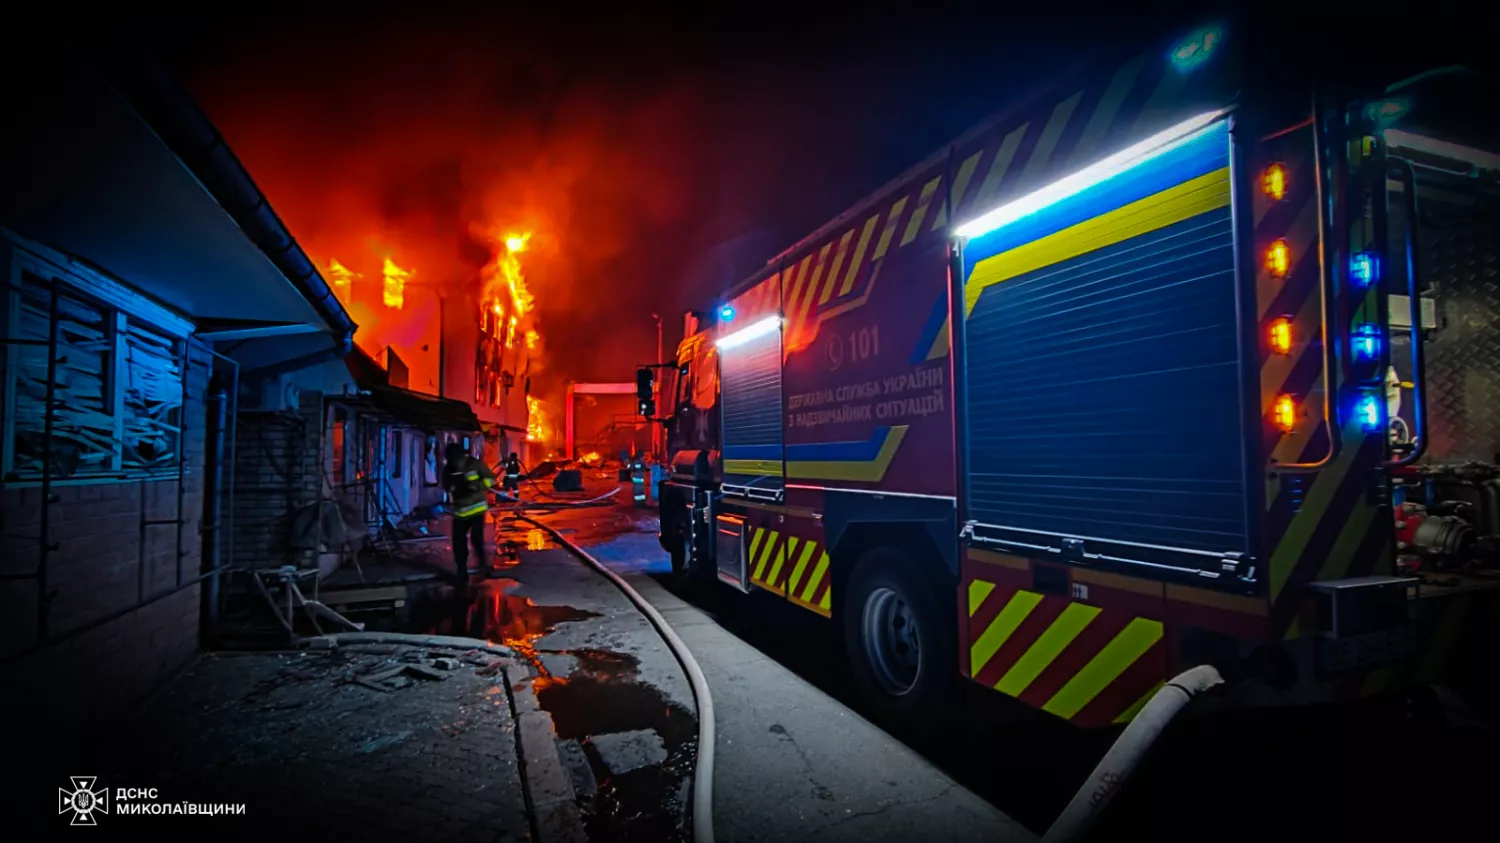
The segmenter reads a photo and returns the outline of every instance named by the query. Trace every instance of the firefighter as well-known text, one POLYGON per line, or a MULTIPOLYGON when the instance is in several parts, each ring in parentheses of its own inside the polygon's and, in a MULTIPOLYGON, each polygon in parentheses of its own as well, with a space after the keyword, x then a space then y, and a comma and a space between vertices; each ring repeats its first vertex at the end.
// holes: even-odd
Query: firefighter
POLYGON ((453 514, 453 546, 457 583, 460 588, 467 586, 469 572, 468 563, 470 547, 479 558, 481 572, 487 577, 492 570, 486 550, 484 530, 488 508, 488 495, 494 484, 494 475, 485 464, 472 456, 458 443, 450 443, 445 450, 444 488, 450 497, 453 514))
POLYGON ((521 477, 521 466, 517 452, 511 452, 504 464, 504 476, 503 487, 504 491, 519 499, 519 485, 521 477))
POLYGON ((646 497, 644 467, 640 454, 632 455, 630 463, 631 478, 634 504, 639 507, 645 505, 646 497))

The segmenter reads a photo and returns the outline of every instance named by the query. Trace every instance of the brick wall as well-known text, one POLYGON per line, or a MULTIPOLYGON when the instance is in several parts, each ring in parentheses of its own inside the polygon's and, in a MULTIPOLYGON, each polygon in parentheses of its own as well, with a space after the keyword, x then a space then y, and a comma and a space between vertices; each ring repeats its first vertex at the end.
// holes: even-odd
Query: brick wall
MULTIPOLYGON (((190 344, 184 438, 185 468, 180 486, 177 478, 146 481, 57 485, 46 515, 55 549, 47 556, 48 642, 39 642, 37 580, 0 578, 0 667, 10 679, 0 683, 0 709, 6 717, 23 716, 51 739, 86 736, 89 728, 117 716, 151 687, 194 657, 199 645, 200 589, 194 581, 202 571, 202 527, 206 438, 206 391, 212 361, 201 345, 190 344), (54 731, 50 723, 68 727, 54 731)), ((37 486, 0 488, 4 519, 0 527, 0 574, 13 575, 36 571, 43 505, 37 486)))
POLYGON ((322 403, 317 393, 304 394, 296 411, 276 412, 242 411, 237 422, 233 506, 233 559, 236 567, 275 567, 291 563, 303 568, 315 564, 314 547, 293 537, 298 517, 312 518, 323 487, 323 436, 322 403))

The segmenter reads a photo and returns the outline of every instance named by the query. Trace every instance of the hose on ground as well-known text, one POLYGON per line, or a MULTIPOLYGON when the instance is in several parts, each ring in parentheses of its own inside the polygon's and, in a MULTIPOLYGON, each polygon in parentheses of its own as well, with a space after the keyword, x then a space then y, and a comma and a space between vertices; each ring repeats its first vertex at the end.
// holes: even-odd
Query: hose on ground
POLYGON ((613 583, 646 617, 669 647, 689 678, 698 713, 699 731, 691 810, 694 843, 713 843, 712 796, 715 738, 713 705, 706 677, 686 646, 657 610, 619 575, 549 525, 523 515, 517 517, 543 530, 613 583))
POLYGON ((586 500, 561 500, 557 502, 540 502, 528 503, 517 500, 513 500, 501 494, 501 498, 509 502, 508 504, 490 507, 491 511, 525 511, 529 510, 548 511, 559 509, 576 508, 598 505, 620 492, 618 487, 606 493, 586 500))
POLYGON ((1096 821, 1162 733, 1192 701, 1223 682, 1219 672, 1211 666, 1204 665, 1189 669, 1165 683, 1135 717, 1111 747, 1043 837, 1041 843, 1069 843, 1086 838, 1096 821))

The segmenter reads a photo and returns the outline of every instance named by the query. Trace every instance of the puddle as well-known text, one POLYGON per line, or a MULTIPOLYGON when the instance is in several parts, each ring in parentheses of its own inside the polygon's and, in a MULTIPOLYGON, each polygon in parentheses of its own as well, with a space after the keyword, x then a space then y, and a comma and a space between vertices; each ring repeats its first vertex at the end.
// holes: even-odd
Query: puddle
POLYGON ((544 655, 564 653, 577 661, 573 670, 567 677, 552 677, 544 684, 538 683, 540 705, 552 715, 559 741, 576 741, 586 759, 597 789, 591 797, 580 794, 588 837, 593 840, 630 841, 686 841, 686 783, 692 772, 696 754, 697 722, 693 713, 666 698, 660 690, 639 681, 637 660, 629 654, 585 649, 565 651, 543 651, 544 655), (659 737, 667 755, 663 762, 617 774, 610 770, 592 737, 647 730, 659 737))
MULTIPOLYGON (((630 654, 594 649, 560 650, 537 649, 536 642, 562 624, 600 618, 598 613, 561 605, 542 605, 510 591, 520 583, 507 577, 475 582, 465 598, 445 584, 412 585, 407 607, 368 621, 369 628, 478 638, 506 645, 533 665, 539 704, 552 715, 561 752, 570 762, 589 839, 619 841, 687 841, 687 787, 696 757, 697 721, 693 711, 669 700, 662 691, 640 680, 637 659, 630 654), (594 737, 612 736, 596 746, 594 737)), ((507 551, 542 550, 556 546, 544 531, 503 525, 496 528, 497 568, 504 568, 507 551)))
POLYGON ((538 605, 529 598, 508 592, 519 584, 515 579, 499 578, 475 583, 466 599, 449 588, 432 589, 417 596, 408 619, 398 624, 403 631, 477 638, 508 646, 541 670, 542 666, 534 646, 536 640, 554 630, 559 624, 601 617, 598 613, 565 606, 538 605))

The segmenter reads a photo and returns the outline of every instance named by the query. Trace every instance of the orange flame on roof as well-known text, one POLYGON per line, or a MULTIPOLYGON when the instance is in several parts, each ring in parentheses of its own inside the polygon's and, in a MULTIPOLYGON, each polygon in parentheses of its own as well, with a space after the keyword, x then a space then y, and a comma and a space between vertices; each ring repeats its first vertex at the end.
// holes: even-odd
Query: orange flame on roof
POLYGON ((384 278, 384 285, 382 295, 383 302, 388 308, 401 309, 404 304, 404 288, 407 280, 411 277, 412 273, 399 267, 388 256, 384 262, 383 272, 384 278))

